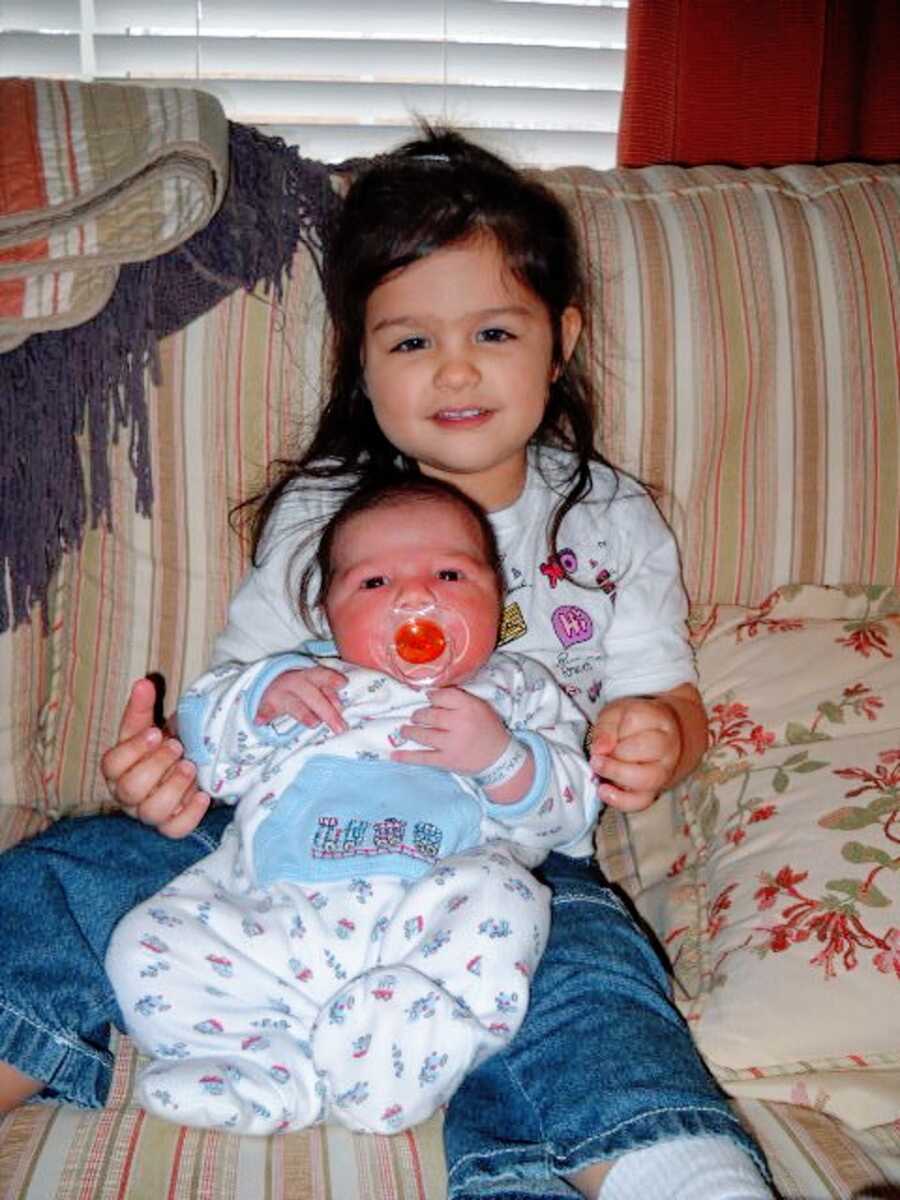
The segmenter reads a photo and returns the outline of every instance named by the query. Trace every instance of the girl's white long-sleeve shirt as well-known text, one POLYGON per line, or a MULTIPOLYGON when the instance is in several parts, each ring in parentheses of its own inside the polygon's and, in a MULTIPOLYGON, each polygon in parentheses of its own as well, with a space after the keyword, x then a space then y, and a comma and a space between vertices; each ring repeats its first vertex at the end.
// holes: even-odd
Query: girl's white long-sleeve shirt
POLYGON ((221 800, 238 804, 234 829, 242 844, 235 868, 248 888, 286 880, 309 883, 383 873, 413 879, 436 866, 441 858, 496 838, 508 842, 526 867, 536 864, 552 849, 575 855, 590 854, 599 804, 583 746, 587 722, 542 666, 521 655, 498 653, 464 688, 489 703, 513 735, 527 745, 534 758, 534 780, 525 797, 511 805, 494 804, 472 777, 441 769, 394 762, 390 756, 395 748, 422 748, 405 740, 399 730, 426 701, 422 693, 388 676, 336 660, 326 660, 349 678, 339 697, 347 731, 334 735, 324 724, 311 729, 286 718, 269 725, 257 724, 256 713, 265 688, 282 672, 310 665, 309 657, 291 652, 250 665, 227 663, 209 670, 185 693, 179 705, 179 729, 188 756, 197 764, 200 786, 221 800))

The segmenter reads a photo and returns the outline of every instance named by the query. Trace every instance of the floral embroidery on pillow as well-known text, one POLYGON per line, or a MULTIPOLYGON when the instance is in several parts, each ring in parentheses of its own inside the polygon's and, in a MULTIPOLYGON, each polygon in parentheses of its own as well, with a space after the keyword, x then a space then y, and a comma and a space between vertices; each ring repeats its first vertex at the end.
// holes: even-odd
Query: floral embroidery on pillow
POLYGON ((893 969, 900 980, 900 930, 892 926, 881 936, 868 926, 871 910, 892 907, 894 901, 875 882, 882 873, 900 871, 900 749, 880 752, 875 770, 859 767, 834 769, 833 775, 862 782, 844 795, 849 800, 874 791, 866 804, 843 806, 819 818, 818 825, 826 829, 846 832, 876 826, 888 848, 871 843, 878 836, 872 829, 866 843, 853 840, 843 843, 841 857, 852 865, 866 868, 863 875, 827 880, 825 895, 817 899, 803 894, 799 887, 808 876, 808 871, 795 872, 787 864, 774 876, 764 871, 760 875, 761 886, 755 894, 758 910, 765 911, 786 900, 779 922, 765 927, 769 941, 752 947, 760 954, 783 951, 814 937, 823 947, 809 960, 811 965, 824 967, 826 980, 835 977, 838 960, 848 972, 858 967, 858 950, 874 950, 873 963, 883 974, 893 969))
MULTIPOLYGON (((836 643, 850 648, 867 658, 875 651, 886 658, 893 658, 893 653, 889 646, 887 620, 897 622, 900 618, 894 610, 897 599, 897 589, 873 586, 861 590, 866 602, 866 610, 862 616, 846 623, 843 628, 846 636, 835 639, 836 643)), ((843 589, 848 596, 854 594, 855 589, 843 589)))
MULTIPOLYGON (((724 984, 726 959, 742 951, 763 958, 808 946, 810 967, 823 969, 825 979, 834 979, 839 969, 854 971, 864 950, 877 970, 889 974, 900 961, 900 930, 872 920, 876 910, 893 907, 890 888, 879 887, 879 877, 900 873, 900 750, 883 750, 874 766, 832 767, 832 776, 857 783, 844 796, 848 801, 867 795, 867 804, 837 806, 817 819, 821 829, 840 833, 870 828, 868 841, 845 840, 838 854, 849 869, 811 890, 803 888, 810 871, 792 862, 726 883, 707 894, 704 886, 696 894, 703 910, 699 929, 676 921, 663 938, 676 968, 683 954, 692 959, 704 940, 710 950, 728 929, 737 891, 751 886, 756 909, 762 919, 737 943, 707 956, 701 984, 705 991, 724 984)), ((730 691, 709 707, 709 748, 691 787, 681 795, 688 821, 683 832, 692 837, 698 858, 685 849, 674 858, 666 875, 671 881, 684 874, 687 889, 695 888, 707 871, 708 858, 715 852, 717 864, 709 882, 726 871, 727 856, 747 842, 756 827, 778 822, 794 779, 833 766, 810 752, 812 746, 845 735, 849 721, 878 722, 886 703, 868 683, 858 680, 816 702, 807 714, 791 714, 780 732, 757 719, 749 704, 730 691)), ((854 605, 853 620, 844 620, 833 643, 863 657, 893 658, 888 624, 898 622, 896 589, 848 587, 840 590, 854 605)), ((702 645, 713 633, 737 646, 765 635, 801 634, 810 629, 810 618, 779 615, 804 589, 792 586, 776 590, 729 628, 718 628, 719 611, 694 623, 694 641, 702 645)))
MULTIPOLYGON (((694 829, 704 843, 719 835, 736 847, 745 839, 747 826, 769 820, 778 811, 771 792, 780 795, 789 789, 792 775, 803 775, 823 768, 827 763, 809 757, 809 750, 793 751, 777 762, 752 763, 752 756, 762 756, 778 745, 776 733, 751 718, 748 706, 729 697, 710 708, 710 742, 706 757, 695 775, 694 795, 689 802, 694 829), (728 803, 732 810, 720 826, 722 804, 718 789, 737 778, 741 780, 737 799, 728 803)), ((793 721, 785 728, 785 748, 827 739, 829 735, 818 730, 820 720, 843 720, 843 707, 860 703, 854 698, 842 697, 824 712, 821 705, 808 725, 793 721)))
POLYGON ((900 634, 900 589, 791 587, 779 589, 753 610, 724 605, 692 613, 692 632, 710 725, 709 749, 693 777, 674 792, 676 808, 657 880, 648 886, 643 910, 657 931, 672 964, 676 997, 713 1072, 734 1095, 764 1079, 767 1096, 826 1109, 868 1124, 897 1117, 897 1105, 887 1096, 877 1103, 859 1089, 858 1070, 900 1068, 900 684, 896 672, 900 634))
POLYGON ((748 638, 754 638, 763 630, 769 634, 791 632, 805 628, 805 621, 801 618, 774 618, 769 615, 775 606, 791 588, 773 590, 757 609, 750 610, 749 616, 735 628, 735 639, 738 643, 742 641, 745 633, 748 638))

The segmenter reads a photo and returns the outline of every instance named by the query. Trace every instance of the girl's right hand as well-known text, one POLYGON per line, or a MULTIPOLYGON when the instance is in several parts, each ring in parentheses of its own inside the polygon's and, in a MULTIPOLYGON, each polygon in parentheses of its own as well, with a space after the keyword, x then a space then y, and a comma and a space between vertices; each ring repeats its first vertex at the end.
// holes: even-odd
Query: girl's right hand
POLYGON ((168 737, 154 723, 155 687, 150 679, 144 678, 134 683, 121 721, 117 743, 105 752, 101 759, 101 771, 112 795, 126 813, 172 838, 184 838, 196 828, 209 806, 210 797, 197 789, 195 766, 183 757, 183 747, 175 737, 168 737))
POLYGON ((348 729, 340 711, 339 691, 347 682, 347 676, 329 667, 317 666, 285 671, 276 677, 265 690, 257 708, 255 720, 259 724, 266 724, 281 716, 290 716, 303 725, 311 727, 324 723, 336 735, 348 729))

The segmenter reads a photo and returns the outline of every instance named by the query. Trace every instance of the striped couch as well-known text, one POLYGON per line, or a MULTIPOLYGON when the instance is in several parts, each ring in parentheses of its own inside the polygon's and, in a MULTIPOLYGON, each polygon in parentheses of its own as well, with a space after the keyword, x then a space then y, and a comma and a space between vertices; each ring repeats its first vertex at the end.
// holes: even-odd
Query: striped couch
MULTIPOLYGON (((651 484, 680 541, 703 691, 711 714, 711 749, 694 779, 629 823, 608 813, 596 839, 602 864, 631 893, 672 960, 675 991, 707 1060, 763 1143, 784 1198, 900 1196, 900 503, 900 261, 900 168, 846 164, 827 168, 560 170, 546 177, 571 208, 583 239, 590 283, 585 347, 600 383, 605 454, 651 484)), ((99 808, 105 791, 97 771, 101 752, 113 739, 131 679, 151 670, 163 673, 171 698, 201 668, 246 559, 226 515, 278 451, 303 439, 314 416, 323 369, 324 312, 317 277, 306 252, 298 252, 283 299, 239 292, 162 345, 159 383, 149 383, 156 500, 152 519, 135 516, 127 446, 114 449, 113 527, 97 529, 62 562, 50 597, 48 634, 34 621, 0 638, 0 834, 7 845, 58 817, 99 808)), ((137 1056, 121 1039, 107 1108, 97 1113, 50 1105, 27 1106, 0 1122, 0 1198, 91 1199, 294 1200, 440 1200, 445 1194, 440 1118, 395 1139, 356 1137, 331 1126, 266 1142, 151 1120, 130 1101, 137 1056)))

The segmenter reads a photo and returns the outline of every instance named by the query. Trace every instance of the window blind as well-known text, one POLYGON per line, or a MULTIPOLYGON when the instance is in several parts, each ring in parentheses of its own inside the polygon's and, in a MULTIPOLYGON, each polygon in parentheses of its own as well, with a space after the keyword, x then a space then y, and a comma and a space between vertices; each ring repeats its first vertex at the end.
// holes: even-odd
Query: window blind
POLYGON ((613 165, 623 77, 627 0, 223 0, 0 0, 0 73, 197 86, 217 96, 230 118, 281 136, 310 157, 333 161, 388 149, 409 134, 416 116, 451 123, 516 161, 546 166, 577 162, 600 167, 613 165))

